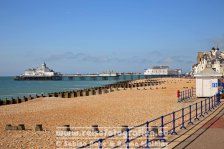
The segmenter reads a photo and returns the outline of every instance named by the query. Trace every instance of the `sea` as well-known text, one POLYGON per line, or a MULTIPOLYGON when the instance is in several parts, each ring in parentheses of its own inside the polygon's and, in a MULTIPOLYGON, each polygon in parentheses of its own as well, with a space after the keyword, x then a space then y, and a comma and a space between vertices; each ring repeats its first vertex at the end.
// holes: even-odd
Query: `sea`
POLYGON ((144 75, 128 76, 123 75, 116 77, 82 77, 72 78, 64 77, 63 80, 59 81, 17 81, 13 79, 16 77, 0 77, 0 99, 21 97, 26 96, 40 94, 45 94, 54 92, 58 92, 76 90, 87 88, 96 87, 114 83, 121 81, 128 80, 134 80, 144 78, 144 75))

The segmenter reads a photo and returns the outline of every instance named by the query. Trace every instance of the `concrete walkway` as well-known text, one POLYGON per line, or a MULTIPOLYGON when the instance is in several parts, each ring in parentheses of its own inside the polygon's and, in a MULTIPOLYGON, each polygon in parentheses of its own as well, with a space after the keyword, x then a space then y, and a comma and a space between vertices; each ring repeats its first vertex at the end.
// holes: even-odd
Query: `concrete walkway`
POLYGON ((197 125, 194 129, 190 130, 183 134, 179 136, 177 140, 171 143, 168 147, 169 148, 182 149, 182 148, 191 149, 223 149, 224 147, 224 106, 222 105, 219 109, 210 115, 208 121, 205 120, 203 124, 203 122, 198 124, 197 125), (194 131, 191 130, 196 130, 194 131))

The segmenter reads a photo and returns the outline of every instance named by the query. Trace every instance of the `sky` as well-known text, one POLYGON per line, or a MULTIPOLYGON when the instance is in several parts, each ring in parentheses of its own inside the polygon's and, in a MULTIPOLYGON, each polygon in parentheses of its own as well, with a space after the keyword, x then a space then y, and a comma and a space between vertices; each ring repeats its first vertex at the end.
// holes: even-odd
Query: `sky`
POLYGON ((66 74, 75 73, 95 73, 110 70, 121 72, 142 72, 147 68, 157 65, 168 65, 174 68, 181 68, 186 72, 190 71, 192 66, 196 61, 197 52, 202 51, 208 51, 214 46, 224 50, 224 0, 0 0, 0 76, 20 75, 25 69, 36 67, 46 62, 48 66, 56 71, 66 74))

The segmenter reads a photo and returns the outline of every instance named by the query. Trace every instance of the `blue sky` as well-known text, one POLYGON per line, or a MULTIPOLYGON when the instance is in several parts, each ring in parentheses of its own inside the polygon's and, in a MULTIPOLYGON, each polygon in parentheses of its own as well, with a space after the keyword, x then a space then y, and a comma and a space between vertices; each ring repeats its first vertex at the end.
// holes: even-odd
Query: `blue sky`
POLYGON ((208 50, 213 46, 219 46, 221 50, 224 50, 224 0, 0 0, 0 75, 17 75, 23 72, 27 68, 39 66, 44 61, 52 68, 63 73, 86 73, 101 72, 107 70, 111 70, 127 72, 143 72, 144 69, 155 65, 169 65, 176 68, 181 68, 185 71, 190 71, 191 65, 196 62, 196 55, 198 51, 204 51, 208 50))

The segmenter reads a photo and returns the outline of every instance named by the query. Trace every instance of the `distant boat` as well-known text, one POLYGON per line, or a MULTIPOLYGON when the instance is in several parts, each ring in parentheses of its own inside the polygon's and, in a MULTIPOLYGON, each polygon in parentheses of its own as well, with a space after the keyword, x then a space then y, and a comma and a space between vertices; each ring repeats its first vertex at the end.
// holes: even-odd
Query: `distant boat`
POLYGON ((15 77, 15 80, 62 80, 62 74, 54 71, 48 68, 44 62, 40 67, 29 69, 25 70, 24 74, 15 77))

